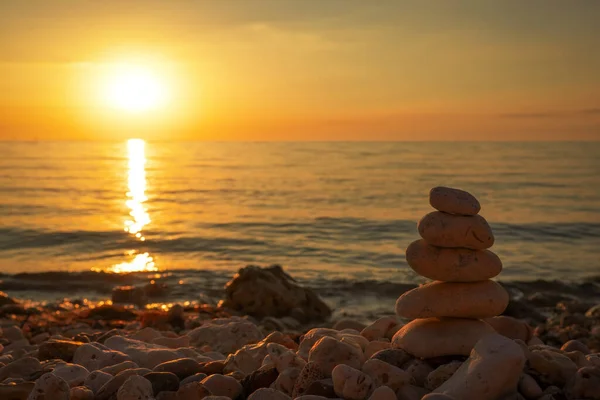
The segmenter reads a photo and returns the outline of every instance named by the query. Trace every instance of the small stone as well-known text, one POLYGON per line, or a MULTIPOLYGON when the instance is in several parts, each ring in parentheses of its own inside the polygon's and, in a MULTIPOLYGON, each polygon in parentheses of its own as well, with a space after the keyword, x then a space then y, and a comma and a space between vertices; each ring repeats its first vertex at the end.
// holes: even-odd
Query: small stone
POLYGON ((574 362, 564 355, 550 350, 532 350, 529 359, 530 367, 546 378, 547 378, 550 383, 562 386, 568 382, 575 374, 578 368, 574 362))
POLYGON ((246 397, 255 391, 261 388, 267 388, 273 384, 276 380, 278 376, 278 370, 274 367, 270 367, 272 368, 259 369, 244 377, 241 381, 242 386, 246 397))
POLYGON ((314 362, 308 362, 301 371, 299 376, 296 381, 292 394, 292 398, 295 398, 299 396, 304 395, 313 382, 321 380, 327 377, 318 364, 314 362))
POLYGON ((379 351, 391 348, 391 342, 387 341, 376 340, 369 342, 369 343, 364 350, 364 352, 365 358, 369 358, 379 351))
POLYGON ((313 348, 314 344, 322 338, 326 336, 331 337, 338 339, 340 338, 339 332, 335 330, 326 328, 315 328, 310 330, 303 336, 298 349, 297 354, 304 359, 308 360, 310 350, 313 348))
POLYGON ((115 375, 122 371, 129 369, 140 368, 137 364, 132 361, 124 361, 119 363, 105 367, 100 369, 100 371, 105 372, 109 374, 114 376, 115 375))
POLYGON ((290 396, 292 395, 293 391, 296 381, 300 375, 301 369, 297 368, 288 368, 280 373, 275 381, 271 387, 282 392, 290 396))
POLYGON ((589 348, 585 344, 578 340, 570 340, 563 344, 561 348, 562 351, 567 352, 575 351, 579 351, 585 355, 586 355, 591 353, 589 348))
POLYGON ((176 349, 184 347, 190 347, 190 338, 187 336, 182 336, 176 338, 160 337, 153 340, 150 343, 159 345, 167 347, 172 349, 176 349))
POLYGON ((264 337, 255 324, 246 320, 240 319, 231 319, 224 323, 214 320, 191 331, 187 335, 190 339, 190 343, 197 347, 207 344, 214 350, 228 354, 236 351, 244 345, 259 342, 264 337))
POLYGON ((478 250, 482 250, 491 247, 494 243, 494 237, 491 228, 485 219, 479 215, 469 216, 454 215, 436 211, 424 216, 418 223, 418 230, 421 237, 430 244, 438 247, 455 248, 466 248, 478 250))
POLYGON ((152 385, 148 380, 138 375, 132 375, 127 379, 119 389, 117 393, 117 400, 154 400, 153 397, 152 385))
POLYGON ((274 389, 268 388, 261 388, 252 393, 248 398, 248 400, 291 400, 291 398, 285 394, 274 389))
POLYGON ((342 319, 338 321, 333 325, 333 329, 338 330, 336 331, 341 331, 345 329, 353 329, 359 332, 363 330, 366 326, 363 324, 357 321, 349 319, 342 319))
POLYGON ((142 376, 146 379, 151 383, 152 389, 154 396, 163 391, 177 391, 180 385, 180 381, 175 374, 168 372, 151 372, 142 376))
POLYGON ((267 346, 267 350, 271 360, 274 364, 277 369, 280 373, 289 368, 297 368, 302 369, 306 363, 306 361, 300 357, 294 352, 286 347, 280 344, 276 343, 269 343, 267 346))
POLYGON ((429 201, 431 206, 437 210, 447 213, 462 215, 474 215, 478 214, 481 208, 479 201, 471 194, 463 190, 447 187, 439 186, 431 189, 429 195, 429 201))
POLYGON ((373 392, 369 398, 369 400, 397 400, 396 393, 392 389, 387 386, 381 386, 377 388, 373 391, 373 392))
POLYGON ((411 376, 403 370, 381 360, 375 359, 370 359, 363 364, 362 372, 368 375, 373 380, 374 387, 387 386, 396 391, 404 385, 412 382, 411 376))
POLYGON ((427 376, 425 383, 425 388, 432 390, 436 389, 452 377, 453 374, 459 369, 463 362, 457 361, 451 361, 450 363, 444 364, 438 367, 434 370, 430 372, 427 376))
POLYGON ((234 399, 238 397, 242 393, 243 389, 242 385, 234 378, 230 376, 226 376, 218 374, 214 374, 207 377, 201 382, 203 386, 209 390, 213 395, 224 396, 234 399))
POLYGON ((330 377, 329 378, 320 380, 312 382, 306 391, 305 390, 305 395, 313 395, 322 396, 328 398, 334 398, 337 396, 334 389, 333 381, 330 377))
MULTIPOLYGON (((171 391, 164 391, 160 393, 156 396, 156 400, 186 400, 178 397, 177 392, 171 391)), ((203 399, 207 399, 211 396, 207 396, 203 399)))
POLYGON ((310 351, 308 360, 317 364, 321 370, 329 377, 331 372, 336 365, 341 364, 345 364, 353 367, 359 369, 364 362, 364 355, 360 347, 340 341, 328 336, 322 338, 316 343, 310 351))
POLYGON ((340 397, 347 400, 364 400, 370 395, 374 387, 372 379, 367 375, 356 369, 344 364, 340 364, 335 367, 332 372, 332 376, 335 393, 340 397))
POLYGON ((130 369, 128 370, 122 371, 113 377, 96 392, 95 393, 96 395, 95 400, 112 400, 113 397, 116 396, 119 389, 124 383, 128 378, 134 375, 144 375, 152 371, 145 369, 130 369))
POLYGON ((85 380, 89 376, 89 371, 85 368, 79 365, 75 364, 61 364, 55 367, 52 373, 57 376, 63 379, 68 383, 71 388, 83 385, 85 380))
MULTIPOLYGON (((14 342, 25 339, 25 337, 21 329, 17 326, 13 325, 14 326, 3 327, 1 333, 2 333, 2 337, 6 339, 11 342, 14 342)), ((4 292, 0 292, 0 294, 2 293, 4 292)))
POLYGON ((200 365, 197 361, 190 358, 182 358, 177 360, 172 361, 168 361, 158 365, 152 370, 155 372, 170 372, 174 374, 181 380, 185 379, 189 376, 193 375, 202 371, 202 369, 200 365))
POLYGON ((455 400, 454 398, 446 394, 438 393, 429 393, 431 394, 427 394, 420 400, 455 400))
POLYGON ((396 317, 389 316, 380 318, 371 324, 366 327, 361 331, 361 335, 370 341, 386 338, 387 333, 392 329, 398 325, 398 321, 396 317))
POLYGON ((497 276, 502 270, 502 263, 499 257, 494 253, 488 250, 476 250, 465 248, 446 248, 434 246, 428 243, 425 240, 421 239, 411 243, 406 250, 406 260, 410 267, 418 274, 429 279, 450 282, 470 282, 483 281, 497 276))
POLYGON ((23 383, 11 384, 0 384, 0 399, 7 400, 27 400, 28 396, 32 391, 34 386, 34 382, 21 382, 23 383))
POLYGON ((377 352, 370 357, 372 359, 378 359, 388 363, 399 368, 402 368, 404 364, 405 364, 413 358, 409 353, 404 350, 395 348, 391 348, 389 349, 385 349, 377 352))
POLYGON ((486 323, 478 320, 451 318, 428 318, 414 320, 403 327, 397 332, 392 341, 393 347, 402 349, 416 357, 423 358, 430 358, 447 355, 469 355, 475 344, 481 338, 491 333, 495 333, 494 329, 486 323))
POLYGON ((92 372, 88 375, 84 381, 84 386, 88 387, 92 392, 97 393, 100 389, 104 385, 114 377, 107 373, 98 370, 92 372))
POLYGON ((402 294, 396 302, 396 313, 400 316, 411 319, 418 318, 442 317, 471 318, 475 319, 495 316, 501 314, 507 307, 509 300, 509 296, 505 289, 494 281, 487 280, 482 282, 463 283, 435 281, 418 287, 402 294))
POLYGON ((412 378, 413 384, 422 387, 424 386, 430 373, 434 370, 426 361, 419 359, 414 359, 405 364, 404 369, 407 374, 412 378))
POLYGON ((533 377, 529 374, 523 373, 520 378, 518 385, 518 391, 527 399, 537 399, 543 395, 543 391, 539 385, 533 377))
POLYGON ((600 400, 600 367, 585 367, 578 370, 575 375, 570 391, 572 398, 583 398, 587 399, 600 400))
POLYGON ((499 334, 490 334, 478 341, 471 353, 469 358, 462 365, 444 384, 437 388, 434 392, 447 394, 457 399, 466 400, 497 399, 506 394, 516 391, 518 382, 526 360, 520 346, 513 341, 499 334))
POLYGON ((70 389, 70 400, 94 400, 94 393, 88 388, 84 386, 78 386, 70 389))
POLYGON ((41 343, 38 352, 38 356, 41 361, 53 359, 59 359, 63 360, 67 362, 72 362, 75 353, 78 348, 85 343, 74 341, 62 340, 58 340, 54 339, 41 343))
POLYGON ((193 375, 192 375, 180 381, 180 386, 184 386, 185 385, 192 382, 200 382, 206 378, 208 374, 202 373, 198 373, 193 375))
POLYGON ((323 396, 315 395, 303 395, 298 397, 297 397, 293 400, 327 400, 328 398, 323 396))
POLYGON ((0 382, 1 382, 8 378, 25 378, 37 373, 41 371, 42 367, 40 362, 38 359, 31 357, 26 357, 13 361, 4 367, 0 368, 0 382))
POLYGON ((164 337, 161 333, 155 329, 150 327, 145 327, 128 337, 131 339, 136 340, 148 343, 151 343, 153 340, 164 337))
POLYGON ((131 358, 127 355, 119 351, 108 350, 106 347, 97 343, 85 343, 77 348, 73 356, 73 363, 84 367, 91 372, 107 366, 117 364, 124 361, 131 361, 131 358))
POLYGON ((192 382, 185 385, 180 386, 177 392, 177 400, 201 400, 208 396, 213 395, 210 391, 199 382, 192 382))
POLYGON ((533 329, 527 322, 508 316, 495 316, 495 317, 483 319, 484 321, 493 327, 497 333, 514 340, 518 339, 526 342, 530 340, 533 335, 533 329))
POLYGON ((59 377, 51 373, 47 373, 43 375, 36 381, 34 386, 27 399, 28 400, 69 400, 70 396, 70 388, 66 381, 59 377))

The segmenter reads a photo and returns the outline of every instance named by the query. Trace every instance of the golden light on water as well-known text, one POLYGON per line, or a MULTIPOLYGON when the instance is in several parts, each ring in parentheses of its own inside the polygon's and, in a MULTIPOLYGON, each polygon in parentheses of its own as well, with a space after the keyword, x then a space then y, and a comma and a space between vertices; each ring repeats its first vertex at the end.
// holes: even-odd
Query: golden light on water
MULTIPOLYGON (((145 203, 147 201, 146 192, 146 171, 145 142, 141 139, 130 139, 128 142, 128 191, 126 194, 127 199, 125 203, 130 210, 129 214, 130 218, 125 221, 124 226, 125 231, 142 241, 146 240, 142 232, 145 226, 149 224, 151 220, 146 208, 145 203)), ((128 255, 134 258, 128 262, 123 262, 112 266, 109 271, 114 273, 145 272, 156 271, 158 270, 152 256, 148 253, 139 253, 135 250, 131 250, 128 255)))

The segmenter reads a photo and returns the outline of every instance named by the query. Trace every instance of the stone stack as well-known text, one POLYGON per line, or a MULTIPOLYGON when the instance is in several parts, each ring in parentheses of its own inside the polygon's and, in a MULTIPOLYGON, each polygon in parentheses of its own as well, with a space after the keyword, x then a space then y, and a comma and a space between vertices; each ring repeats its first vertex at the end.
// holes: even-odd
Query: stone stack
POLYGON ((424 216, 418 223, 418 231, 422 238, 410 244, 406 251, 407 262, 416 273, 433 281, 406 292, 396 302, 396 312, 399 316, 413 320, 398 331, 393 338, 394 347, 401 348, 417 357, 428 358, 449 355, 469 355, 477 341, 495 330, 482 320, 502 313, 508 305, 509 296, 503 287, 489 279, 498 275, 502 269, 502 264, 498 256, 488 250, 494 243, 494 236, 488 223, 479 213, 480 205, 477 199, 466 191, 444 187, 434 187, 430 193, 430 205, 437 210, 424 216))

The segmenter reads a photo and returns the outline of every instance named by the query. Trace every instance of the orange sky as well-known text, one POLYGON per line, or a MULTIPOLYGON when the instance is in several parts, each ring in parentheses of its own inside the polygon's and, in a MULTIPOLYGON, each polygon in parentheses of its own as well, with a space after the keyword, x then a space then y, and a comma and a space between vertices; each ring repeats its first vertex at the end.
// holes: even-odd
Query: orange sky
POLYGON ((573 3, 557 0, 484 2, 478 1, 409 1, 381 0, 374 3, 356 0, 238 0, 182 2, 159 1, 129 2, 106 0, 100 2, 28 0, 3 0, 0 4, 0 139, 123 139, 134 136, 152 139, 213 140, 575 140, 600 140, 600 52, 596 51, 600 34, 600 2, 573 3), (113 65, 131 63, 150 69, 169 93, 168 104, 149 112, 133 114, 112 107, 102 96, 113 65))

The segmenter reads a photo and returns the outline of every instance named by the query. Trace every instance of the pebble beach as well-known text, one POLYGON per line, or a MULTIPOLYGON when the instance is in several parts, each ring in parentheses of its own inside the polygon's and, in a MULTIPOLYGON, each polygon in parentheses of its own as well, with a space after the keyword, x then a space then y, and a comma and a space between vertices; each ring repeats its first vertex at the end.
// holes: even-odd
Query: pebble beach
POLYGON ((382 284, 369 290, 355 286, 355 302, 341 301, 337 293, 301 284, 281 266, 248 266, 240 269, 212 299, 169 299, 167 288, 158 278, 141 285, 115 285, 110 300, 68 299, 52 302, 0 294, 0 400, 43 400, 290 399, 313 400, 332 398, 350 400, 491 399, 600 399, 600 284, 594 279, 577 284, 543 281, 503 283, 501 259, 492 252, 495 240, 492 227, 480 213, 480 201, 465 191, 437 186, 430 192, 429 201, 434 210, 418 222, 419 239, 407 244, 406 260, 415 273, 432 282, 421 285, 382 284), (363 302, 371 306, 353 310, 363 302))

